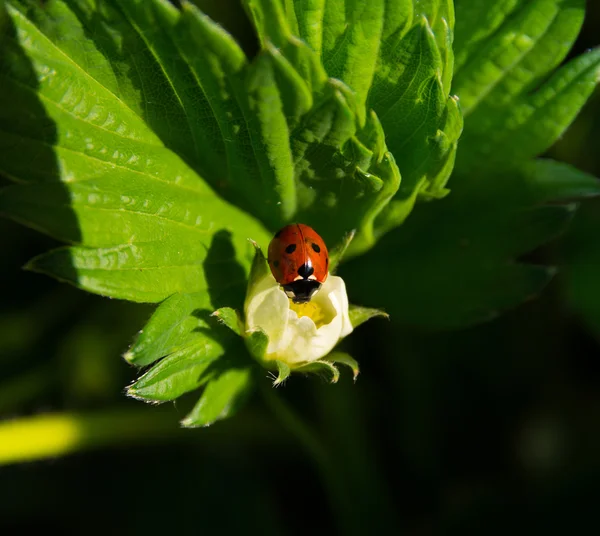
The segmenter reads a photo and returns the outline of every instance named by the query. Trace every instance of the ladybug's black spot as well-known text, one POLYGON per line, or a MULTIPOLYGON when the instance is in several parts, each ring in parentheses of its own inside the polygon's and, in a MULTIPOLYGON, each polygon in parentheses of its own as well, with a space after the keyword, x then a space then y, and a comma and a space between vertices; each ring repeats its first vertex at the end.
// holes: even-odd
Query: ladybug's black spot
POLYGON ((285 252, 289 254, 293 253, 296 249, 296 244, 291 244, 286 247, 285 252))
POLYGON ((279 237, 281 234, 283 229, 280 229, 279 231, 275 233, 274 238, 279 238, 279 237))
POLYGON ((273 260, 273 265, 276 269, 279 265, 279 261, 277 260, 276 260, 274 262, 273 260))
POLYGON ((299 267, 298 272, 298 273, 302 278, 307 279, 314 273, 314 269, 312 265, 308 263, 305 263, 299 267))
POLYGON ((321 249, 320 249, 319 245, 313 242, 311 245, 312 249, 317 253, 320 253, 321 249))

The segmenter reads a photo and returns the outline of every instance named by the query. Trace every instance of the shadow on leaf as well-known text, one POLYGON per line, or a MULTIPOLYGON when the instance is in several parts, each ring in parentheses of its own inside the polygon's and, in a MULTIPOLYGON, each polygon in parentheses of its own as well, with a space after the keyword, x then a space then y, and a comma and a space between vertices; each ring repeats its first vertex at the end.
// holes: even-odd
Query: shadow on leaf
POLYGON ((212 305, 215 310, 222 307, 231 307, 237 310, 242 310, 246 289, 247 281, 246 272, 236 258, 236 253, 232 241, 232 234, 226 230, 221 230, 214 234, 203 265, 208 289, 212 305))
MULTIPOLYGON (((2 27, 0 65, 0 102, 10 104, 2 107, 0 115, 0 174, 17 183, 0 191, 0 214, 44 233, 54 238, 73 243, 79 243, 82 237, 78 220, 71 204, 71 196, 64 178, 65 171, 59 166, 56 150, 61 144, 61 134, 47 107, 39 96, 46 88, 42 87, 39 80, 46 77, 42 72, 43 66, 35 66, 20 43, 13 19, 4 12, 0 14, 2 27)), ((75 280, 76 276, 70 257, 66 255, 64 271, 69 275, 64 279, 75 280)), ((5 10, 4 6, 0 4, 0 10, 5 10)))

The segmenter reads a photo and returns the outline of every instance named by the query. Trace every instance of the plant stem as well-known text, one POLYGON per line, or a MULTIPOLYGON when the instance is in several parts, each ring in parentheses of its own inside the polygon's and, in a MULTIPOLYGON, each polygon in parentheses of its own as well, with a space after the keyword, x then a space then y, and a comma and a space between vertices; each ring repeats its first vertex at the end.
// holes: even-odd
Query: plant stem
POLYGON ((155 409, 151 411, 138 409, 134 410, 114 409, 93 413, 75 413, 49 414, 0 422, 0 465, 59 456, 87 449, 116 444, 125 444, 147 440, 165 440, 180 431, 177 421, 171 413, 155 409))
MULTIPOLYGON (((342 525, 340 528, 345 529, 346 511, 352 507, 345 492, 342 484, 335 471, 329 454, 314 432, 309 427, 292 409, 282 398, 275 393, 275 388, 261 381, 260 387, 263 397, 267 404, 286 429, 298 439, 316 466, 331 502, 336 517, 336 521, 342 525)), ((342 533, 347 534, 344 529, 342 533)))

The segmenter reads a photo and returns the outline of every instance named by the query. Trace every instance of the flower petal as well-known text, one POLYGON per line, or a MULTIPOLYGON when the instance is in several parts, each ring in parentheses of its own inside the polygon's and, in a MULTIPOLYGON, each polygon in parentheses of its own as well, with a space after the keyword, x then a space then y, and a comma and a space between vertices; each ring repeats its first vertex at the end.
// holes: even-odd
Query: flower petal
POLYGON ((275 352, 279 349, 286 333, 288 323, 289 301, 286 295, 269 273, 254 285, 252 291, 248 296, 245 304, 246 326, 246 331, 250 332, 257 328, 262 330, 269 338, 269 345, 267 349, 267 354, 275 352))

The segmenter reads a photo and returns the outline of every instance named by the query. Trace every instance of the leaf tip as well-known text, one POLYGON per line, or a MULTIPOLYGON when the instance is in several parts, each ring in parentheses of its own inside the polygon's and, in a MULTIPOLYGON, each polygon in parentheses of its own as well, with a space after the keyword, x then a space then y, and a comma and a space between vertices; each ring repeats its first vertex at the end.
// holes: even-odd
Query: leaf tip
POLYGON ((282 378, 281 376, 277 376, 273 381, 273 387, 278 388, 276 387, 282 386, 284 385, 287 378, 282 378))
POLYGON ((260 246, 259 245, 256 241, 251 238, 249 238, 247 239, 256 250, 261 250, 260 246))
POLYGON ((149 399, 140 394, 134 387, 135 383, 125 389, 126 396, 135 400, 144 402, 153 405, 158 405, 162 402, 158 401, 149 399))
POLYGON ((204 422, 198 422, 191 417, 188 416, 180 421, 180 425, 184 428, 190 429, 197 428, 206 428, 212 425, 216 421, 204 422))
POLYGON ((331 369, 332 375, 330 382, 331 384, 335 384, 338 382, 340 375, 339 369, 333 365, 331 365, 332 371, 331 369))

